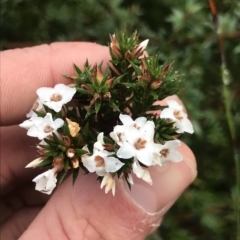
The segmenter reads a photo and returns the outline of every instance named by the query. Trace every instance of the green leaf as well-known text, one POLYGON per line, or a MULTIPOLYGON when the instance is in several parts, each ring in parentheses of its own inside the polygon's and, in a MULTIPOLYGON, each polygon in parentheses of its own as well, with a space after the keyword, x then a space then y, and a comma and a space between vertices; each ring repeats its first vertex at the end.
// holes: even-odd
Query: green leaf
POLYGON ((120 83, 121 79, 126 75, 124 74, 120 76, 115 79, 114 79, 113 83, 112 88, 114 88, 116 84, 120 83))
POLYGON ((71 81, 73 81, 73 78, 69 77, 70 76, 64 75, 62 74, 63 77, 71 81))
POLYGON ((66 157, 64 160, 64 171, 67 172, 69 167, 69 161, 66 157))
POLYGON ((61 141, 54 132, 52 133, 54 142, 59 144, 63 143, 61 141))
POLYGON ((63 132, 64 135, 69 136, 70 136, 70 133, 67 122, 64 122, 64 124, 62 128, 63 132))
POLYGON ((58 151, 57 153, 54 149, 53 151, 49 151, 42 154, 43 157, 56 157, 54 156, 58 155, 58 151))
POLYGON ((44 138, 44 140, 48 145, 52 146, 57 147, 57 144, 53 141, 48 138, 44 138))
POLYGON ((119 112, 120 112, 120 110, 116 104, 112 101, 109 101, 108 104, 110 107, 119 112))
POLYGON ((171 140, 174 139, 170 136, 166 134, 161 134, 162 137, 167 140, 171 140))
POLYGON ((89 152, 88 151, 81 149, 75 149, 75 154, 76 156, 80 156, 85 154, 89 152))
POLYGON ((95 113, 97 114, 99 112, 101 105, 101 101, 98 101, 98 99, 95 103, 95 113))
POLYGON ((86 95, 90 95, 82 88, 76 87, 76 91, 80 93, 86 95))
POLYGON ((73 171, 72 175, 73 181, 73 186, 75 183, 76 179, 77 179, 80 168, 78 167, 79 168, 74 168, 73 171))
POLYGON ((131 61, 129 61, 132 66, 139 76, 140 75, 142 74, 142 70, 136 65, 131 61))
POLYGON ((152 96, 154 100, 158 100, 158 94, 154 91, 150 91, 150 95, 152 96))
POLYGON ((89 123, 87 122, 82 130, 82 134, 83 138, 87 138, 87 137, 89 133, 89 123))
POLYGON ((90 108, 87 110, 86 116, 85 114, 85 119, 89 117, 89 116, 95 112, 93 108, 92 107, 88 107, 90 108))
POLYGON ((58 185, 60 185, 64 179, 67 173, 67 171, 66 173, 63 169, 58 175, 58 179, 59 179, 58 181, 58 185))
POLYGON ((36 167, 43 167, 47 166, 52 165, 53 158, 50 157, 46 159, 39 163, 36 167))
POLYGON ((82 73, 82 72, 77 65, 73 64, 74 66, 74 68, 78 75, 81 75, 82 73))

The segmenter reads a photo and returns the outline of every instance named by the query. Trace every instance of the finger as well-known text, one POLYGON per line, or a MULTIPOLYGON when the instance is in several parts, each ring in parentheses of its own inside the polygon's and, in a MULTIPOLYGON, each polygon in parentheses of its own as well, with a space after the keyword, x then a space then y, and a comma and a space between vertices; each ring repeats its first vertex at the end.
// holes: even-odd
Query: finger
POLYGON ((118 183, 115 197, 100 190, 98 183, 95 175, 80 175, 73 187, 70 179, 68 179, 60 186, 44 208, 25 232, 19 240, 36 239, 87 239, 91 240, 98 239, 103 239, 108 240, 113 239, 117 240, 126 239, 131 239, 135 240, 144 239, 160 222, 165 213, 184 190, 193 180, 196 176, 196 165, 194 156, 186 145, 182 145, 181 150, 184 160, 179 163, 168 163, 164 168, 154 167, 149 168, 153 181, 153 185, 151 186, 144 182, 136 179, 131 191, 129 191, 126 185, 121 181, 118 183))
POLYGON ((26 114, 30 109, 34 101, 37 97, 36 90, 41 87, 48 86, 53 86, 57 83, 68 81, 61 76, 63 74, 72 76, 74 73, 73 62, 81 68, 87 59, 90 64, 98 63, 109 60, 110 58, 107 47, 102 46, 92 43, 81 43, 73 42, 71 43, 54 43, 50 45, 43 45, 35 47, 20 49, 3 51, 1 54, 1 86, 4 91, 1 92, 2 96, 0 121, 1 125, 19 124, 24 119, 26 114))
POLYGON ((23 184, 24 182, 28 181, 41 171, 43 171, 39 169, 35 169, 30 171, 27 169, 25 169, 25 166, 34 159, 37 158, 36 146, 38 142, 36 138, 29 138, 26 134, 25 129, 22 129, 17 125, 13 126, 9 126, 1 127, 1 144, 0 148, 1 160, 1 173, 0 177, 1 191, 1 195, 3 195, 10 191, 14 188, 16 188, 23 184))
POLYGON ((18 239, 25 230, 30 224, 39 212, 40 212, 41 208, 41 207, 36 206, 38 207, 27 207, 15 212, 14 216, 11 217, 5 222, 1 225, 1 239, 5 239, 10 240, 18 239))

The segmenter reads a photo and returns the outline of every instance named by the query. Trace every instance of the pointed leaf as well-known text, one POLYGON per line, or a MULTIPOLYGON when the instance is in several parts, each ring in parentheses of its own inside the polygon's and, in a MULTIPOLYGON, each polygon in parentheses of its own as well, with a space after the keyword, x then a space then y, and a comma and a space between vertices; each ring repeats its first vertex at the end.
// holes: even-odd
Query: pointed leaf
POLYGON ((63 169, 58 175, 58 179, 59 179, 58 181, 58 185, 60 185, 64 179, 67 173, 67 171, 66 173, 63 169))
POLYGON ((73 170, 72 176, 73 180, 73 186, 75 182, 78 176, 78 175, 80 168, 79 167, 74 169, 73 170))
POLYGON ((142 74, 142 70, 136 65, 131 61, 129 61, 132 66, 139 76, 140 75, 142 74))
POLYGON ((67 173, 69 166, 69 161, 66 157, 64 160, 64 171, 67 173))
POLYGON ((95 103, 95 113, 97 114, 99 112, 101 105, 101 101, 98 101, 98 99, 95 103))
POLYGON ((80 156, 85 154, 89 152, 88 151, 81 149, 75 149, 75 154, 76 156, 80 156))
POLYGON ((43 167, 47 166, 52 165, 53 158, 50 157, 46 159, 39 163, 36 167, 43 167))
POLYGON ((77 65, 74 64, 74 68, 78 75, 81 75, 82 73, 82 72, 77 65))
POLYGON ((110 103, 108 103, 110 107, 111 107, 115 110, 119 112, 120 112, 120 109, 118 107, 114 102, 110 101, 108 102, 110 103))
POLYGON ((92 107, 88 107, 90 108, 87 110, 86 116, 85 114, 85 119, 89 117, 90 115, 94 113, 94 109, 92 107))

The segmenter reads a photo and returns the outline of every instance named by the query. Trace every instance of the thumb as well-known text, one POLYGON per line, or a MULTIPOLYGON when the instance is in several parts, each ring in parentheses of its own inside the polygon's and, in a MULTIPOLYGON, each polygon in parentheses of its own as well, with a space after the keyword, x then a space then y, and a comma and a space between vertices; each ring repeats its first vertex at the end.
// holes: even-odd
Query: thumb
POLYGON ((164 215, 183 191, 193 180, 196 176, 196 165, 194 156, 189 148, 183 143, 179 150, 180 150, 183 156, 183 161, 179 163, 169 163, 163 167, 150 167, 149 170, 154 184, 151 186, 139 179, 134 179, 134 183, 131 192, 121 179, 117 182, 115 198, 110 194, 105 194, 103 190, 100 190, 99 184, 96 180, 96 175, 92 174, 86 175, 80 174, 74 186, 72 185, 71 178, 68 178, 56 191, 47 204, 20 238, 20 240, 39 239, 86 239, 90 240, 101 239, 111 240, 134 239, 138 240, 143 239, 159 225, 164 215))

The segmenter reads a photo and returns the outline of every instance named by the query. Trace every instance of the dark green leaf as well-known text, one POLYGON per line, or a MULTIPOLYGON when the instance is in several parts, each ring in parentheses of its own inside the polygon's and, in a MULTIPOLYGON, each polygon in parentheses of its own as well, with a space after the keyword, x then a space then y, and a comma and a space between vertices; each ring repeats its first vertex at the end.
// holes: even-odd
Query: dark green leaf
POLYGON ((79 168, 74 168, 72 174, 73 184, 73 186, 75 182, 78 176, 78 175, 80 168, 78 167, 79 168))

